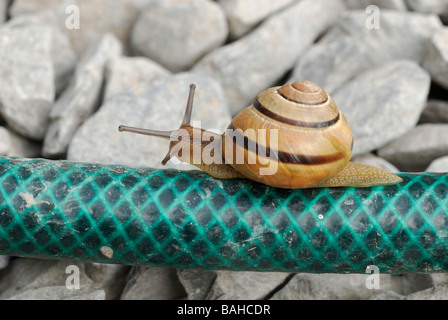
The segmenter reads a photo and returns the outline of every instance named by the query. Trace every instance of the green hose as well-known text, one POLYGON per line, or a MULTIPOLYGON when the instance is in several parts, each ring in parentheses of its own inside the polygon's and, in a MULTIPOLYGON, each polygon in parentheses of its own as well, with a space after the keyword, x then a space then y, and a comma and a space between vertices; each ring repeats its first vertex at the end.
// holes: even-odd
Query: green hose
POLYGON ((448 271, 448 175, 432 173, 412 174, 400 174, 404 181, 398 185, 367 188, 327 188, 298 190, 276 189, 246 180, 217 180, 201 172, 183 172, 145 168, 131 168, 115 165, 86 164, 38 159, 0 158, 0 254, 55 259, 69 259, 133 265, 170 266, 178 268, 190 268, 325 273, 365 273, 367 266, 376 265, 382 273, 424 272, 424 273, 448 271))

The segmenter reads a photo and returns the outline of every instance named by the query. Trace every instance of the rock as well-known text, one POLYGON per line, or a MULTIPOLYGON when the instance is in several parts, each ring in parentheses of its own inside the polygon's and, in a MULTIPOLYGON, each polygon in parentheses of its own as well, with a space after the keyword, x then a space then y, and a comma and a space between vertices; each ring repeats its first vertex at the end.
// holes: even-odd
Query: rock
POLYGON ((436 285, 431 288, 408 295, 404 300, 447 300, 448 298, 448 283, 442 283, 444 284, 436 285))
POLYGON ((393 291, 385 291, 371 297, 367 300, 403 300, 405 297, 393 291))
POLYGON ((408 5, 412 10, 426 13, 447 14, 448 14, 448 2, 445 0, 406 0, 408 5))
POLYGON ((66 34, 73 46, 75 52, 81 55, 91 44, 99 40, 102 35, 109 33, 113 34, 123 43, 129 42, 132 27, 140 14, 141 9, 148 4, 148 0, 118 0, 114 1, 104 0, 76 0, 76 7, 69 7, 69 5, 73 5, 73 1, 63 0, 38 1, 18 0, 14 2, 10 12, 13 18, 8 24, 25 25, 40 23, 44 23, 53 25, 66 34), (79 8, 79 29, 74 28, 77 8, 79 8))
POLYGON ((391 290, 390 275, 380 275, 379 281, 380 289, 367 289, 366 284, 369 275, 355 274, 346 275, 342 274, 304 274, 300 273, 295 275, 286 285, 272 296, 272 300, 349 300, 367 299, 382 292, 391 290))
POLYGON ((0 127, 0 156, 5 156, 9 154, 11 147, 11 139, 9 131, 5 128, 4 127, 0 127))
POLYGON ((194 72, 212 77, 222 84, 229 104, 231 113, 235 114, 243 108, 248 106, 260 92, 273 85, 291 69, 300 55, 328 27, 336 20, 345 8, 342 1, 308 0, 303 0, 283 11, 270 17, 251 33, 237 41, 217 49, 208 54, 193 68, 194 72))
POLYGON ((429 100, 427 103, 425 108, 422 113, 420 118, 419 123, 448 123, 448 101, 436 100, 429 100))
POLYGON ((433 283, 433 285, 437 285, 441 284, 446 283, 448 282, 448 274, 446 273, 434 273, 430 275, 432 279, 433 283))
POLYGON ((129 272, 131 268, 128 266, 122 265, 94 263, 86 263, 85 268, 86 273, 89 278, 93 280, 93 285, 97 288, 102 288, 105 293, 105 300, 115 300, 119 298, 126 284, 126 276, 129 272))
POLYGON ((336 23, 332 31, 328 33, 301 58, 295 68, 289 82, 306 79, 317 83, 331 94, 355 77, 368 70, 399 59, 409 59, 422 62, 425 56, 426 49, 434 32, 442 27, 440 20, 437 16, 382 10, 381 15, 381 30, 370 30, 365 27, 366 11, 351 11, 336 23))
POLYGON ((423 66, 431 75, 434 81, 444 87, 448 89, 448 27, 445 27, 437 32, 432 38, 431 43, 427 51, 423 65, 423 66))
POLYGON ((221 271, 217 271, 217 277, 206 298, 208 300, 260 300, 264 299, 275 289, 284 282, 289 275, 288 273, 276 272, 243 272, 221 271))
POLYGON ((175 269, 167 268, 137 267, 134 267, 129 275, 126 286, 121 296, 121 300, 170 300, 182 298, 186 295, 184 290, 177 277, 175 269))
POLYGON ((402 11, 407 11, 406 4, 404 0, 391 0, 387 1, 379 0, 345 0, 346 4, 349 9, 365 9, 369 6, 371 5, 375 5, 379 7, 381 9, 388 9, 402 11))
POLYGON ((343 17, 336 22, 332 31, 324 37, 323 41, 331 41, 337 35, 343 35, 361 38, 364 40, 364 45, 367 46, 371 55, 379 55, 377 60, 382 58, 403 59, 409 59, 421 62, 425 55, 427 47, 434 33, 443 27, 440 19, 437 15, 403 12, 392 10, 380 10, 380 29, 370 29, 366 27, 366 20, 367 16, 365 10, 354 10, 345 12, 343 17))
POLYGON ((223 8, 229 23, 229 33, 231 39, 238 39, 250 31, 262 21, 271 15, 293 3, 296 0, 279 0, 275 1, 263 0, 218 0, 218 2, 223 8))
POLYGON ((58 286, 44 287, 26 290, 7 299, 8 300, 105 300, 105 294, 104 290, 90 285, 87 286, 83 286, 79 289, 69 290, 64 286, 58 286))
POLYGON ((64 79, 76 60, 68 42, 63 40, 64 36, 52 27, 39 25, 22 27, 7 27, 0 29, 0 77, 0 112, 7 123, 17 132, 27 137, 37 140, 43 139, 48 122, 49 113, 54 102, 57 87, 55 83, 64 79), (64 62, 61 57, 68 60, 64 62))
MULTIPOLYGON (((196 83, 197 87, 192 117, 192 121, 201 121, 201 127, 205 129, 214 129, 220 132, 224 132, 231 120, 222 90, 219 84, 209 78, 187 74, 179 74, 152 82, 150 86, 145 83, 135 86, 130 90, 109 100, 90 118, 82 125, 73 138, 68 151, 68 159, 75 161, 91 161, 110 164, 116 163, 133 166, 146 166, 158 168, 162 168, 161 162, 168 150, 169 142, 159 138, 138 135, 125 132, 119 134, 118 126, 122 124, 137 127, 159 130, 173 130, 179 128, 185 109, 190 83, 196 83)), ((179 166, 175 168, 184 168, 179 166)))
POLYGON ((359 155, 353 158, 351 161, 356 162, 362 163, 368 165, 382 169, 391 173, 400 173, 399 169, 387 161, 370 153, 366 153, 368 154, 359 155))
POLYGON ((66 287, 66 281, 72 272, 66 273, 67 267, 73 265, 79 267, 79 280, 80 288, 92 285, 92 281, 86 276, 83 263, 68 261, 62 261, 42 260, 22 258, 12 260, 8 267, 0 272, 0 299, 7 299, 23 293, 28 290, 32 289, 36 289, 44 287, 64 286, 65 290, 69 291, 66 287))
POLYGON ((189 300, 203 300, 205 299, 217 276, 216 272, 212 271, 204 270, 185 269, 187 270, 179 270, 177 271, 179 279, 185 290, 187 294, 189 300))
POLYGON ((293 82, 306 79, 314 82, 320 85, 330 95, 354 77, 369 69, 376 64, 373 60, 375 59, 375 55, 370 56, 368 52, 368 48, 363 44, 363 40, 350 36, 339 36, 330 41, 321 42, 315 45, 308 50, 299 61, 294 69, 291 77, 287 82, 293 82))
POLYGON ((402 295, 406 296, 412 293, 427 289, 433 286, 431 275, 427 274, 423 274, 407 273, 408 274, 396 275, 392 275, 393 290, 398 293, 402 295))
POLYGON ((4 1, 0 1, 0 24, 4 23, 6 21, 7 17, 7 15, 8 1, 2 0, 4 1))
POLYGON ((104 97, 105 101, 117 94, 121 93, 129 89, 133 86, 141 82, 149 84, 151 82, 169 75, 169 71, 151 60, 144 57, 126 57, 122 56, 114 59, 108 64, 107 75, 107 82, 104 97))
POLYGON ((10 257, 8 256, 0 256, 0 270, 4 269, 8 266, 10 259, 10 257))
MULTIPOLYGON (((72 72, 77 62, 78 58, 72 47, 68 37, 56 27, 50 27, 44 20, 42 23, 38 22, 34 23, 35 28, 49 28, 45 32, 51 32, 51 42, 46 41, 48 37, 41 37, 47 42, 43 42, 45 51, 49 53, 54 69, 54 81, 56 90, 56 94, 59 94, 66 86, 72 74, 72 72)), ((3 29, 6 33, 9 30, 23 30, 23 32, 26 36, 28 28, 34 28, 33 25, 8 23, 3 29)), ((39 38, 35 38, 33 44, 36 48, 40 45, 39 38)), ((20 46, 20 43, 16 43, 15 46, 20 46)), ((32 33, 37 35, 37 32, 32 33)))
POLYGON ((395 140, 378 150, 378 155, 394 164, 402 171, 418 172, 423 171, 427 168, 432 161, 448 154, 448 142, 446 138, 448 135, 448 124, 425 124, 420 125, 413 129, 405 135, 395 140))
POLYGON ((431 162, 431 164, 427 167, 425 171, 430 172, 448 172, 448 156, 443 156, 445 157, 438 158, 431 162))
POLYGON ((53 60, 53 64, 55 69, 55 80, 56 94, 59 95, 66 86, 72 76, 73 71, 78 61, 78 57, 73 50, 70 42, 66 35, 60 32, 55 32, 54 42, 52 48, 53 50, 51 54, 53 60))
POLYGON ((87 51, 77 67, 74 75, 68 87, 59 98, 51 110, 50 115, 50 123, 48 127, 44 141, 43 150, 43 155, 50 158, 64 155, 73 136, 80 125, 92 114, 96 111, 101 101, 102 87, 107 63, 122 54, 122 44, 112 35, 105 35, 87 51))
POLYGON ((30 14, 35 13, 51 8, 55 8, 60 5, 67 1, 63 0, 39 0, 41 1, 14 0, 10 8, 9 13, 12 17, 16 17, 22 15, 30 14))
POLYGON ((173 72, 188 70, 201 58, 207 53, 223 44, 227 38, 228 30, 226 19, 224 13, 219 5, 209 0, 186 0, 166 1, 157 2, 141 15, 134 27, 131 40, 132 47, 139 53, 144 55, 157 62, 173 72))
POLYGON ((41 156, 41 151, 42 147, 41 143, 28 139, 16 133, 12 130, 8 130, 11 142, 9 151, 7 156, 11 156, 27 158, 37 158, 41 156))
POLYGON ((405 60, 393 62, 366 72, 355 78, 333 95, 335 102, 344 113, 352 130, 354 137, 354 143, 353 156, 372 151, 403 135, 415 126, 425 105, 430 85, 430 77, 417 63, 405 60))

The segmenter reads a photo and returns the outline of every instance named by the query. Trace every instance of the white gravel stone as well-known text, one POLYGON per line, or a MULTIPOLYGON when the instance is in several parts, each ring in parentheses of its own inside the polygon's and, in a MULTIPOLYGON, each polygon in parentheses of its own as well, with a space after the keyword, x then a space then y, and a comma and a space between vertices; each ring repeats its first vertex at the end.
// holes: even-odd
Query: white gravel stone
POLYGON ((101 94, 107 63, 116 57, 120 56, 122 52, 122 43, 114 36, 109 34, 104 36, 87 51, 77 67, 74 75, 68 87, 59 98, 53 107, 50 113, 50 123, 46 133, 42 152, 45 157, 57 157, 65 154, 68 146, 74 134, 78 128, 90 115, 96 111, 102 98, 101 94))
MULTIPOLYGON (((121 164, 133 166, 147 166, 157 168, 165 168, 160 164, 168 151, 169 142, 163 139, 124 132, 118 132, 118 127, 123 124, 136 127, 159 130, 173 130, 179 128, 185 109, 190 83, 196 83, 197 87, 192 117, 192 121, 199 121, 202 128, 207 129, 213 129, 219 132, 224 132, 231 120, 221 86, 217 82, 205 77, 188 74, 178 74, 155 81, 150 84, 142 83, 123 93, 115 96, 109 100, 91 117, 80 127, 70 145, 68 152, 68 159, 76 161, 98 162, 108 164, 121 164)), ((167 164, 173 167, 185 169, 185 166, 177 166, 171 161, 167 164)))
POLYGON ((439 158, 431 162, 431 164, 427 167, 425 171, 430 172, 448 172, 448 156, 444 156, 444 157, 439 158))
POLYGON ((43 139, 49 119, 49 113, 54 102, 57 88, 55 82, 62 81, 75 61, 68 41, 64 41, 64 36, 52 27, 41 25, 33 25, 20 27, 9 27, 0 29, 0 78, 0 112, 7 123, 17 132, 27 137, 38 140, 43 139), (69 61, 62 61, 58 55, 69 57, 69 61))
POLYGON ((446 0, 406 0, 409 7, 413 10, 426 13, 447 14, 448 14, 448 1, 446 0))
POLYGON ((433 161, 448 154, 448 124, 424 124, 416 127, 405 135, 395 140, 378 151, 379 156, 391 162, 403 171, 417 172, 424 171, 430 164, 433 161))
POLYGON ((259 93, 273 85, 293 67, 300 55, 320 34, 336 20, 345 9, 342 1, 310 0, 303 0, 283 11, 270 17, 251 33, 239 40, 215 50, 206 56, 193 68, 194 72, 214 78, 222 84, 232 115, 249 105, 259 93))
POLYGON ((448 89, 448 27, 445 27, 437 32, 432 38, 431 43, 427 51, 423 65, 423 66, 431 75, 434 80, 442 86, 448 89))
POLYGON ((368 70, 396 60, 407 59, 423 62, 427 48, 433 34, 443 27, 438 16, 415 13, 410 13, 386 10, 381 10, 380 21, 380 30, 370 30, 365 27, 366 12, 357 10, 350 11, 341 19, 336 22, 332 30, 325 35, 320 41, 304 54, 295 67, 289 82, 306 79, 316 82, 331 94, 355 77, 368 70))
POLYGON ((207 53, 223 44, 228 36, 228 28, 224 12, 219 5, 209 0, 186 0, 168 1, 164 0, 156 2, 140 16, 133 29, 131 43, 134 50, 159 63, 171 71, 176 72, 188 70, 201 58, 207 53))
POLYGON ((262 21, 274 13, 297 1, 295 0, 278 0, 274 1, 268 0, 218 0, 218 2, 223 8, 226 14, 229 24, 230 35, 231 39, 236 39, 246 34, 262 21))
POLYGON ((417 63, 407 60, 393 62, 366 72, 355 78, 342 88, 332 95, 337 105, 344 113, 352 130, 354 137, 354 143, 353 156, 372 151, 403 135, 415 126, 426 103, 430 85, 430 77, 417 63))
POLYGON ((145 83, 150 84, 152 81, 157 80, 170 75, 170 72, 158 64, 147 58, 143 57, 128 57, 122 56, 114 59, 108 64, 107 73, 107 81, 104 99, 105 101, 118 94, 122 93, 127 90, 140 83, 145 83))

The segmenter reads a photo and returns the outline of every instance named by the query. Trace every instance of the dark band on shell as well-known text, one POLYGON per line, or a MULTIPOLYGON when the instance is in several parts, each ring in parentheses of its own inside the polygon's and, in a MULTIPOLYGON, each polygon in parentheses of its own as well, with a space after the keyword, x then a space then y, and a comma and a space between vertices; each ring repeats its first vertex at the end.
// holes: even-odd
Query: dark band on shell
POLYGON ((326 164, 344 159, 345 155, 341 152, 333 154, 327 155, 315 155, 295 154, 281 151, 273 150, 266 146, 261 145, 244 135, 241 130, 236 130, 231 123, 227 129, 233 130, 233 144, 239 145, 241 147, 250 152, 252 152, 258 155, 265 155, 271 159, 275 159, 282 163, 287 164, 317 165, 326 164))
POLYGON ((253 104, 254 108, 264 115, 270 118, 283 123, 299 127, 314 128, 323 128, 328 127, 336 123, 340 118, 339 111, 335 118, 331 120, 327 121, 319 122, 310 122, 297 120, 284 117, 274 112, 262 105, 257 98, 253 104))

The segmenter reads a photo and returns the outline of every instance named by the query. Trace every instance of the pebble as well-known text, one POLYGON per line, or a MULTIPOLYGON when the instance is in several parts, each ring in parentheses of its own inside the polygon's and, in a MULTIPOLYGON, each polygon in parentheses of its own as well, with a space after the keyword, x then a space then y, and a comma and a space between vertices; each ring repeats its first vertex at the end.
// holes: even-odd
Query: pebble
POLYGON ((109 34, 104 36, 88 50, 80 61, 71 80, 69 85, 56 102, 52 108, 50 114, 50 123, 46 133, 42 152, 44 156, 50 158, 59 157, 65 154, 69 144, 79 126, 92 114, 97 110, 101 101, 102 88, 106 66, 111 59, 120 56, 122 52, 122 43, 114 36, 109 34))
POLYGON ((237 39, 248 33, 262 21, 273 14, 293 3, 296 0, 279 0, 275 1, 265 0, 217 0, 224 10, 229 24, 229 33, 231 39, 237 39))
POLYGON ((140 16, 133 29, 131 41, 132 48, 137 52, 159 63, 173 72, 188 71, 195 63, 206 54, 224 43, 228 35, 228 28, 224 12, 218 4, 209 0, 186 0, 168 1, 164 0, 157 2, 140 16))
POLYGON ((425 171, 430 172, 448 172, 448 156, 444 156, 444 157, 439 158, 432 161, 425 171))
POLYGON ((353 79, 333 95, 335 102, 344 113, 352 130, 354 137, 354 143, 353 156, 369 152, 383 146, 408 132, 415 126, 426 103, 430 85, 430 77, 416 62, 405 60, 399 60, 368 71, 353 79))
POLYGON ((179 280, 183 286, 187 294, 188 300, 203 300, 205 299, 217 276, 216 272, 212 271, 204 270, 188 269, 183 270, 178 270, 177 273, 179 280))
POLYGON ((404 300, 447 300, 448 298, 448 283, 445 282, 445 283, 437 285, 431 288, 408 295, 404 300))
POLYGON ((186 294, 179 280, 175 269, 167 268, 137 267, 133 267, 128 277, 126 285, 120 298, 122 300, 170 300, 183 298, 186 294))
POLYGON ((4 1, 0 1, 0 24, 4 23, 6 21, 7 17, 7 15, 8 1, 2 0, 4 1))
POLYGON ((379 293, 391 290, 391 275, 380 275, 379 281, 380 289, 367 289, 366 282, 369 275, 355 274, 348 275, 340 274, 307 274, 299 273, 294 276, 286 285, 272 296, 271 300, 352 300, 367 299, 379 293))
POLYGON ((429 100, 426 105, 426 106, 421 115, 419 122, 422 123, 448 123, 448 101, 438 100, 429 100))
POLYGON ((289 273, 277 272, 243 272, 221 271, 217 271, 217 277, 206 298, 208 300, 264 300, 275 289, 282 284, 289 275, 289 273))
POLYGON ((428 48, 427 53, 424 60, 423 66, 432 76, 433 80, 448 90, 448 27, 445 27, 437 32, 431 39, 431 43, 428 48))
POLYGON ((68 290, 66 286, 57 286, 34 288, 25 290, 18 294, 8 298, 7 300, 105 300, 105 293, 103 289, 95 287, 91 285, 82 286, 78 289, 74 290, 68 290))
POLYGON ((433 286, 433 281, 430 274, 406 273, 407 274, 392 275, 392 287, 394 291, 404 296, 430 288, 433 286))
POLYGON ((67 14, 67 9, 69 5, 73 5, 73 1, 62 0, 38 1, 18 0, 13 3, 11 11, 12 18, 11 23, 18 24, 28 24, 43 23, 50 24, 58 28, 69 38, 76 53, 80 55, 93 43, 98 41, 101 36, 108 33, 112 33, 123 43, 127 43, 130 38, 132 28, 142 9, 148 4, 148 0, 117 0, 113 1, 107 0, 77 0, 76 5, 79 9, 79 29, 74 28, 73 21, 75 16, 72 10, 67 14), (69 22, 69 28, 67 28, 67 22, 69 22))
POLYGON ((46 9, 52 9, 66 2, 65 0, 42 0, 38 1, 20 0, 14 0, 10 8, 9 13, 12 17, 16 17, 22 15, 37 13, 46 9))
POLYGON ((297 59, 304 50, 315 41, 318 36, 336 20, 345 8, 343 2, 339 0, 332 1, 320 0, 303 0, 286 10, 274 15, 267 19, 256 29, 246 36, 232 43, 217 49, 208 54, 193 68, 194 72, 212 77, 221 83, 228 101, 231 114, 234 114, 251 104, 253 100, 260 92, 273 85, 293 67, 297 59))
MULTIPOLYGON (((179 128, 184 113, 189 90, 189 84, 193 83, 197 84, 192 120, 200 122, 201 127, 205 129, 213 129, 219 132, 224 132, 231 120, 222 88, 217 82, 205 77, 189 74, 178 74, 155 81, 150 84, 141 83, 128 91, 109 100, 91 117, 84 123, 76 133, 70 145, 68 152, 68 159, 75 161, 90 161, 111 164, 115 163, 133 166, 147 166, 157 168, 165 168, 160 164, 168 151, 169 142, 163 139, 139 135, 126 132, 118 133, 118 127, 122 124, 136 127, 160 130, 173 130, 179 128)), ((173 165, 173 161, 169 161, 168 165, 173 165)), ((180 166, 174 166, 178 168, 185 168, 180 166)))
POLYGON ((0 112, 7 123, 17 132, 27 137, 38 140, 43 139, 48 121, 49 113, 55 100, 56 90, 55 81, 61 81, 57 75, 65 74, 69 66, 74 60, 62 62, 57 55, 61 53, 63 57, 72 56, 68 41, 61 41, 64 36, 52 27, 38 25, 13 28, 6 28, 0 29, 0 79, 0 112))
POLYGON ((11 147, 11 139, 9 131, 5 128, 4 127, 0 127, 0 156, 5 156, 9 154, 11 147))
POLYGON ((436 285, 446 283, 448 282, 448 274, 446 273, 434 273, 430 275, 432 279, 433 283, 433 285, 436 285))
POLYGON ((129 57, 121 56, 113 59, 108 63, 107 70, 107 82, 104 96, 104 100, 107 100, 118 94, 130 89, 135 85, 142 82, 149 84, 153 81, 164 77, 170 75, 170 72, 155 62, 145 57, 129 57))
POLYGON ((4 256, 0 255, 0 270, 4 269, 8 266, 10 259, 10 257, 8 256, 4 256))
MULTIPOLYGON (((92 285, 92 280, 87 277, 84 270, 84 263, 69 261, 61 261, 45 260, 22 258, 18 258, 11 261, 8 267, 1 272, 0 277, 0 300, 6 299, 23 294, 28 290, 37 289, 45 287, 57 287, 64 286, 65 290, 69 291, 66 287, 66 282, 70 272, 66 273, 67 266, 74 265, 79 268, 79 280, 80 288, 92 285)), ((52 297, 57 299, 57 296, 52 297)))
POLYGON ((407 0, 407 3, 412 10, 426 13, 447 14, 448 14, 448 2, 445 0, 407 0))
POLYGON ((306 79, 314 82, 318 84, 330 95, 345 84, 354 77, 369 69, 376 64, 373 57, 369 57, 368 49, 363 45, 363 40, 350 36, 338 36, 331 40, 327 41, 323 41, 311 47, 303 56, 296 65, 290 78, 287 82, 293 82, 306 79))
POLYGON ((398 168, 397 168, 389 162, 371 153, 369 153, 360 155, 354 157, 351 161, 356 162, 362 163, 368 165, 378 168, 382 169, 391 173, 398 173, 400 172, 398 168))
POLYGON ((24 137, 16 133, 12 130, 8 129, 9 134, 11 143, 9 149, 8 156, 11 156, 27 158, 37 158, 41 156, 42 143, 24 137))
POLYGON ((386 1, 382 0, 345 0, 346 4, 349 9, 366 9, 368 6, 373 5, 377 6, 381 9, 386 9, 402 11, 407 11, 405 0, 390 0, 386 1))
POLYGON ((288 82, 306 79, 316 82, 331 94, 355 77, 368 70, 399 59, 409 59, 422 62, 425 56, 427 45, 435 31, 442 27, 440 20, 437 16, 393 11, 381 12, 381 30, 368 30, 364 24, 366 15, 364 11, 351 11, 336 23, 331 32, 324 35, 322 40, 308 50, 296 65, 288 82))
POLYGON ((343 17, 336 22, 333 27, 333 31, 329 33, 325 36, 325 40, 331 40, 336 35, 346 35, 364 39, 363 43, 367 48, 370 54, 370 58, 379 59, 389 58, 390 59, 411 59, 421 62, 425 56, 427 45, 434 33, 443 27, 441 20, 437 15, 405 12, 386 10, 380 11, 380 20, 379 29, 370 29, 366 27, 366 14, 365 10, 354 10, 345 12, 343 17))
POLYGON ((403 171, 416 172, 420 172, 424 171, 432 161, 448 154, 448 142, 446 138, 448 135, 448 124, 424 124, 416 127, 403 136, 397 139, 385 146, 379 149, 378 154, 381 157, 389 161, 403 171))
POLYGON ((121 295, 126 284, 127 275, 132 267, 116 264, 86 263, 85 268, 86 275, 91 279, 92 279, 94 287, 100 288, 104 291, 106 300, 117 300, 121 295))
POLYGON ((405 297, 393 291, 385 291, 371 297, 367 300, 403 300, 405 297))

